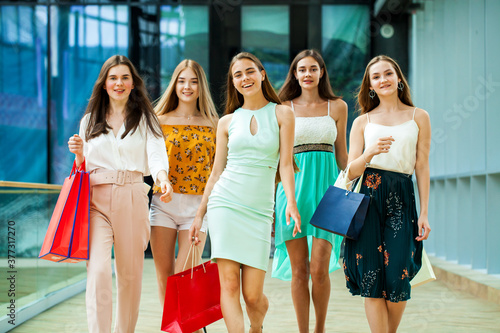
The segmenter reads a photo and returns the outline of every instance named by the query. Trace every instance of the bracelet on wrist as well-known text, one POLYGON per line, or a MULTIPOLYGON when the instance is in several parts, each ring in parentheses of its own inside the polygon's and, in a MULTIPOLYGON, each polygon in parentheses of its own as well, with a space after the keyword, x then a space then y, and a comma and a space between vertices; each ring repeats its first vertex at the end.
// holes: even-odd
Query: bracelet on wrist
POLYGON ((365 168, 369 167, 370 166, 370 162, 367 162, 366 157, 365 159, 364 154, 363 152, 362 157, 365 163, 365 168))

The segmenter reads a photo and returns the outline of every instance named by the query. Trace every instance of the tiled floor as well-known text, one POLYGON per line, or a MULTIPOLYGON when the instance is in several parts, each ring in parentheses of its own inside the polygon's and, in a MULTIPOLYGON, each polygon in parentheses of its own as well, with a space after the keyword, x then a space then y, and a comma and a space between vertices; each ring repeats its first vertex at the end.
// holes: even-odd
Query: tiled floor
MULTIPOLYGON (((471 295, 462 291, 450 290, 442 281, 435 281, 414 289, 398 332, 500 332, 500 305, 471 295)), ((332 286, 329 310, 327 318, 327 332, 370 332, 365 318, 362 298, 350 296, 345 286, 343 272, 339 270, 331 274, 332 286)), ((87 332, 84 298, 82 293, 48 310, 11 331, 16 333, 25 332, 87 332)), ((267 274, 265 284, 265 292, 270 302, 270 307, 264 323, 264 332, 297 332, 294 311, 290 293, 290 283, 274 279, 267 274)), ((145 265, 140 315, 136 332, 160 332, 161 311, 157 294, 156 280, 153 261, 148 259, 145 265)), ((209 333, 226 332, 224 324, 222 319, 206 328, 209 333)), ((314 313, 311 309, 311 333, 314 328, 314 313)))

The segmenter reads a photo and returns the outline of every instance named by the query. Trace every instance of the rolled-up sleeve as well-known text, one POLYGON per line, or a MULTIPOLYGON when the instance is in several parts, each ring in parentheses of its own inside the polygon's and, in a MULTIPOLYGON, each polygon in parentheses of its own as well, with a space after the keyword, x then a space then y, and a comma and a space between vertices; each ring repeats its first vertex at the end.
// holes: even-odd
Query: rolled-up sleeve
POLYGON ((150 172, 155 184, 159 185, 157 178, 158 174, 161 170, 165 170, 168 175, 169 166, 167 153, 165 143, 163 140, 163 137, 156 137, 148 127, 147 132, 146 148, 147 152, 148 164, 150 172))

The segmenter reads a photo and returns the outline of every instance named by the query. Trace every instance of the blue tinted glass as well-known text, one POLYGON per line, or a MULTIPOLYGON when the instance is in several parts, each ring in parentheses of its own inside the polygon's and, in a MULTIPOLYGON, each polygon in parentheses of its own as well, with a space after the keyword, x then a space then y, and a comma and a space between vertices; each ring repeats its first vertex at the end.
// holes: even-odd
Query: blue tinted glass
POLYGON ((347 128, 350 129, 352 121, 355 117, 354 115, 355 101, 354 95, 361 82, 368 59, 369 51, 369 42, 370 38, 369 33, 370 15, 368 6, 358 5, 326 5, 322 7, 322 52, 328 71, 331 84, 335 93, 342 95, 344 100, 348 103, 350 117, 347 128))
POLYGON ((47 9, 43 6, 30 7, 26 6, 1 6, 0 11, 0 160, 0 179, 9 181, 36 182, 47 183, 47 80, 47 9))
POLYGON ((203 68, 207 76, 209 71, 209 47, 208 43, 209 37, 209 18, 207 6, 161 6, 160 31, 161 73, 162 91, 168 86, 172 73, 179 62, 185 59, 191 59, 197 61, 203 68))
POLYGON ((289 66, 289 6, 242 6, 241 33, 241 41, 242 49, 257 56, 264 66, 271 82, 276 89, 281 87, 286 77, 289 66))
POLYGON ((52 86, 51 117, 51 167, 52 183, 62 183, 64 178, 68 176, 74 155, 69 153, 67 145, 68 138, 79 131, 79 123, 85 111, 86 106, 101 67, 105 60, 111 56, 117 54, 127 55, 128 47, 128 6, 60 6, 52 8, 51 29, 52 36, 51 55, 51 80, 52 86))

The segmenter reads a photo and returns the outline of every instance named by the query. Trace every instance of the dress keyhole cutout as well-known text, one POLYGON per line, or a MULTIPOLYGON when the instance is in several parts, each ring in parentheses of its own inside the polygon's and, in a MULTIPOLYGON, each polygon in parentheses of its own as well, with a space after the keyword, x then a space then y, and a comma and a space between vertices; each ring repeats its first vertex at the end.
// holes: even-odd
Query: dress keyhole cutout
POLYGON ((250 131, 253 137, 254 136, 257 134, 258 130, 258 124, 256 118, 255 120, 255 116, 252 116, 250 123, 250 131))

